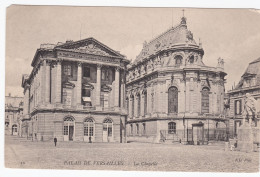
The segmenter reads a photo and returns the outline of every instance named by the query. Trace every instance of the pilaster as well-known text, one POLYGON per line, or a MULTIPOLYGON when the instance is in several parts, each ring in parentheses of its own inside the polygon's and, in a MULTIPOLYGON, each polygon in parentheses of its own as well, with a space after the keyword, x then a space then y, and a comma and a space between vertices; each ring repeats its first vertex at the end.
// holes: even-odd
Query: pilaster
POLYGON ((76 93, 76 101, 77 105, 81 105, 82 91, 82 63, 80 62, 78 62, 77 78, 77 82, 76 93))
POLYGON ((96 106, 100 107, 101 105, 100 106, 100 101, 101 87, 101 69, 102 65, 98 64, 97 67, 97 77, 96 92, 96 106))
POLYGON ((49 104, 50 102, 50 88, 51 90, 50 85, 50 62, 48 61, 46 61, 46 67, 45 82, 45 94, 46 92, 45 98, 45 102, 49 104))
POLYGON ((55 82, 56 86, 56 103, 61 103, 61 96, 62 88, 61 84, 62 80, 62 72, 61 74, 62 70, 61 68, 62 64, 62 60, 60 58, 57 62, 57 66, 56 71, 57 71, 56 78, 56 84, 55 82))
POLYGON ((120 77, 119 79, 120 73, 120 68, 118 67, 116 67, 115 76, 115 83, 114 98, 114 105, 115 107, 119 107, 119 97, 120 99, 119 90, 119 81, 120 77))

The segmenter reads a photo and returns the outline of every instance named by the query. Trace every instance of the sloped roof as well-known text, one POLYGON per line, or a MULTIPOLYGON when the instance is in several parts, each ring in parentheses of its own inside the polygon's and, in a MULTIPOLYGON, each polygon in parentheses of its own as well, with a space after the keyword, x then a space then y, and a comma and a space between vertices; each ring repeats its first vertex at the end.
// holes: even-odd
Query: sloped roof
POLYGON ((183 45, 183 46, 187 44, 194 45, 198 46, 193 38, 193 34, 187 28, 186 22, 186 18, 182 17, 181 23, 176 26, 169 29, 168 30, 149 42, 149 43, 144 42, 143 48, 139 55, 137 56, 135 61, 133 62, 136 63, 160 51, 168 49, 178 45, 183 45))
POLYGON ((255 60, 250 63, 249 64, 245 72, 241 77, 241 79, 237 86, 235 87, 237 88, 241 88, 243 84, 244 79, 247 77, 251 77, 251 76, 256 78, 256 86, 259 86, 260 84, 260 56, 259 58, 255 60))

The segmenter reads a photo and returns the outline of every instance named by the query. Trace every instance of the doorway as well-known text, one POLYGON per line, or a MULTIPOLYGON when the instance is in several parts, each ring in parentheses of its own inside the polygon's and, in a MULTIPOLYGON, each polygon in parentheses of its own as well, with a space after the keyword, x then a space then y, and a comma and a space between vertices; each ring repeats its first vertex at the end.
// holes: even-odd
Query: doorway
POLYGON ((200 145, 204 144, 204 124, 200 122, 196 124, 192 124, 192 140, 194 145, 200 145))
POLYGON ((74 133, 75 123, 74 118, 70 117, 66 117, 64 120, 64 130, 63 128, 64 141, 73 141, 74 139, 74 133))
POLYGON ((111 119, 105 119, 103 123, 103 142, 112 142, 113 140, 113 123, 111 119))

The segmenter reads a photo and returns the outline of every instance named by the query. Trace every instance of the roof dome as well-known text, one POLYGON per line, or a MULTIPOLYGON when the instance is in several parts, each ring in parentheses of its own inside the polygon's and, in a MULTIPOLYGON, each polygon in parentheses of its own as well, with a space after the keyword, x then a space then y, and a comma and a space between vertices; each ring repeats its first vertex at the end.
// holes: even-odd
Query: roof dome
POLYGON ((141 52, 136 58, 135 63, 141 61, 146 58, 159 52, 165 50, 181 47, 192 47, 199 48, 200 46, 196 44, 195 40, 193 38, 193 34, 187 28, 186 22, 186 18, 182 16, 181 22, 180 24, 176 26, 171 28, 157 37, 152 40, 148 43, 145 43, 141 52))

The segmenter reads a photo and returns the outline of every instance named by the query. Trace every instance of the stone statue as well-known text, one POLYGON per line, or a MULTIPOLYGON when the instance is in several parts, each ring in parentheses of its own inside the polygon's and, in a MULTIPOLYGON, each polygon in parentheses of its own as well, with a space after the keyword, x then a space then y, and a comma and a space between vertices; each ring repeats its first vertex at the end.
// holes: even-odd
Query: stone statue
POLYGON ((256 101, 253 96, 250 95, 252 94, 246 93, 245 97, 245 101, 243 115, 243 124, 245 123, 245 119, 247 118, 249 123, 249 125, 251 125, 252 119, 256 119, 256 117, 255 117, 257 112, 256 107, 257 109, 256 102, 256 101))

